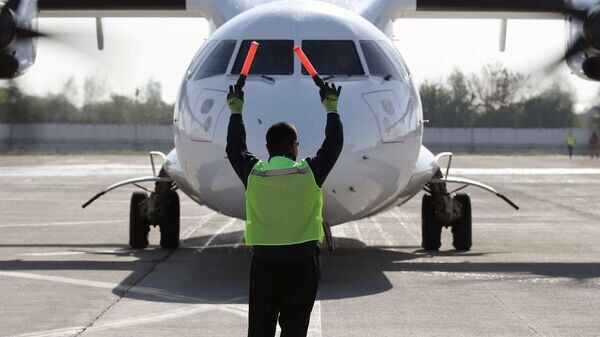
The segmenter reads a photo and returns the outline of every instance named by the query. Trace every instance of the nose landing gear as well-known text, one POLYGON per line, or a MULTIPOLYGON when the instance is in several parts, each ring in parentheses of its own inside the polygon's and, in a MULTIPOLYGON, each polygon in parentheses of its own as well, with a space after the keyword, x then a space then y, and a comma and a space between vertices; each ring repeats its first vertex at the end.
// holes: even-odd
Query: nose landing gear
POLYGON ((494 194, 519 211, 519 207, 508 198, 491 187, 472 180, 449 176, 449 171, 452 159, 452 153, 442 153, 437 156, 437 162, 443 157, 449 157, 445 175, 438 169, 436 173, 423 188, 427 194, 423 195, 422 208, 422 246, 425 250, 436 251, 441 247, 441 232, 442 228, 452 227, 453 245, 456 250, 467 251, 472 248, 472 212, 470 196, 464 193, 455 193, 469 186, 477 187, 494 194), (462 185, 448 193, 447 185, 452 183, 462 185))
POLYGON ((131 248, 138 249, 145 249, 148 245, 148 234, 151 226, 160 228, 161 237, 160 244, 162 248, 172 250, 177 249, 179 245, 180 227, 180 204, 178 195, 172 182, 156 182, 154 191, 149 196, 144 192, 134 192, 131 199, 130 212, 130 238, 129 243, 131 248))
POLYGON ((462 193, 453 195, 447 194, 445 185, 437 184, 429 184, 428 188, 431 194, 424 194, 422 202, 422 245, 423 249, 431 251, 437 251, 441 246, 441 234, 442 228, 452 227, 453 241, 454 248, 458 250, 469 251, 472 245, 472 222, 470 196, 462 193))
POLYGON ((107 193, 124 186, 132 184, 144 190, 146 192, 136 192, 132 194, 130 205, 129 237, 129 246, 134 249, 144 249, 149 245, 148 236, 151 226, 160 228, 161 235, 160 246, 165 249, 173 250, 179 248, 180 224, 180 202, 175 183, 162 168, 157 176, 154 162, 154 156, 161 156, 166 162, 166 156, 159 152, 150 152, 153 175, 130 179, 116 183, 104 189, 82 205, 84 209, 107 193), (154 182, 155 186, 153 191, 138 184, 149 182, 154 182))

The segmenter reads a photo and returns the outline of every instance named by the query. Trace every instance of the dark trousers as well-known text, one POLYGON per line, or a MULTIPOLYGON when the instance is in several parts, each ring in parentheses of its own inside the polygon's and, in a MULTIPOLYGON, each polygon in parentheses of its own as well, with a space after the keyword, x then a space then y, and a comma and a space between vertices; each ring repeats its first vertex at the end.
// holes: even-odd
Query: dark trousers
POLYGON ((574 147, 569 145, 568 147, 567 145, 568 149, 569 156, 570 158, 574 155, 573 154, 574 147))
POLYGON ((248 337, 271 337, 275 335, 278 319, 282 332, 280 337, 305 337, 309 326, 310 316, 316 296, 319 280, 317 262, 317 257, 310 257, 287 259, 278 259, 264 258, 253 256, 251 266, 249 308, 249 320, 248 337))

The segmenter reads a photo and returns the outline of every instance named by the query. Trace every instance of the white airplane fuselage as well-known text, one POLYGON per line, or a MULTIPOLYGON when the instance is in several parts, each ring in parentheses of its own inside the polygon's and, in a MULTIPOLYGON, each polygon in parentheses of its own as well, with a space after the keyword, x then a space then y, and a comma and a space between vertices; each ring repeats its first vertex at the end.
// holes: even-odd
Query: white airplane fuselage
MULTIPOLYGON (((422 146, 423 120, 420 97, 403 60, 386 35, 369 22, 358 15, 336 6, 323 4, 295 3, 284 7, 276 4, 259 6, 235 17, 216 30, 200 50, 181 86, 174 117, 176 149, 170 153, 165 167, 180 189, 194 200, 220 213, 241 219, 245 219, 245 195, 244 186, 231 167, 225 152, 227 129, 230 113, 226 103, 227 90, 239 77, 230 73, 243 40, 292 40, 295 46, 307 40, 353 41, 365 75, 351 76, 336 76, 329 80, 343 87, 338 109, 344 126, 344 149, 336 165, 323 186, 324 200, 324 218, 331 226, 360 219, 406 201, 417 193, 438 167, 434 157, 422 146), (195 71, 200 68, 215 47, 223 40, 235 40, 235 48, 224 73, 196 80, 195 71), (387 77, 373 74, 361 48, 361 41, 376 41, 379 45, 390 47, 382 49, 393 64, 400 76, 387 77)), ((295 125, 299 135, 300 149, 299 158, 314 156, 325 138, 326 113, 321 104, 317 88, 310 77, 302 73, 300 62, 294 57, 293 73, 289 75, 250 75, 245 86, 245 104, 243 113, 249 150, 263 161, 268 160, 265 137, 268 127, 277 122, 288 121, 295 125)))

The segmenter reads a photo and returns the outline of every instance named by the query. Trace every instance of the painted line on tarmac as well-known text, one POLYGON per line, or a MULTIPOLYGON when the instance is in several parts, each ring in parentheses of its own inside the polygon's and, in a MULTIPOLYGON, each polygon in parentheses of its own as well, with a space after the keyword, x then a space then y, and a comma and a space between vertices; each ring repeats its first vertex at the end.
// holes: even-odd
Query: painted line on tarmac
POLYGON ((451 175, 537 175, 535 176, 544 175, 600 175, 600 168, 450 168, 451 175))
POLYGON ((245 298, 248 296, 241 296, 229 300, 222 304, 213 304, 209 303, 201 304, 194 304, 168 311, 154 314, 149 314, 142 317, 108 321, 100 323, 95 323, 85 330, 85 326, 79 326, 49 330, 35 332, 18 335, 12 335, 12 337, 56 337, 71 336, 81 332, 84 328, 86 333, 89 332, 100 331, 125 327, 147 324, 180 318, 193 315, 204 312, 214 310, 220 310, 236 314, 237 316, 248 317, 248 304, 228 304, 245 298))
MULTIPOLYGON (((57 222, 41 223, 32 223, 18 224, 0 225, 0 228, 9 228, 32 227, 44 227, 67 226, 87 225, 102 224, 125 223, 129 222, 129 219, 122 219, 118 220, 107 220, 85 221, 57 222)), ((180 220, 191 220, 202 219, 206 216, 189 216, 185 217, 181 217, 180 220)))
MULTIPOLYGON (((211 213, 203 216, 198 219, 200 220, 198 224, 190 228, 183 236, 183 240, 187 240, 188 239, 199 229, 206 224, 210 220, 216 216, 217 215, 216 211, 211 213)), ((179 218, 183 220, 183 217, 179 218)))
POLYGON ((137 286, 129 288, 129 285, 106 282, 98 281, 93 281, 84 279, 47 275, 31 273, 15 272, 10 272, 0 271, 0 276, 19 278, 50 282, 82 286, 104 289, 108 289, 122 291, 126 291, 130 293, 152 296, 173 300, 186 301, 190 303, 201 301, 207 301, 206 299, 175 294, 159 289, 147 287, 137 286))
POLYGON ((68 177, 101 176, 128 175, 147 175, 152 173, 151 169, 149 165, 133 165, 123 164, 108 163, 104 164, 85 164, 63 165, 24 166, 20 167, 0 167, 0 177, 45 177, 49 176, 68 177))
POLYGON ((83 255, 88 253, 89 252, 75 251, 65 251, 61 252, 56 252, 36 253, 30 253, 16 254, 19 256, 62 256, 79 255, 83 255))
POLYGON ((103 224, 122 223, 130 221, 124 219, 122 220, 110 220, 88 221, 83 221, 61 222, 39 223, 18 224, 0 225, 0 228, 10 228, 31 227, 43 227, 66 226, 88 225, 97 224, 103 224))
POLYGON ((411 219, 402 212, 397 209, 399 208, 395 208, 390 211, 389 212, 399 221, 401 225, 406 231, 414 240, 414 241, 420 245, 421 243, 420 234, 413 226, 412 228, 408 226, 405 222, 405 221, 410 223, 411 219))
POLYGON ((194 252, 193 254, 199 254, 203 251, 208 247, 209 247, 212 242, 215 239, 236 222, 236 218, 232 218, 227 225, 223 226, 209 238, 205 244, 194 252))

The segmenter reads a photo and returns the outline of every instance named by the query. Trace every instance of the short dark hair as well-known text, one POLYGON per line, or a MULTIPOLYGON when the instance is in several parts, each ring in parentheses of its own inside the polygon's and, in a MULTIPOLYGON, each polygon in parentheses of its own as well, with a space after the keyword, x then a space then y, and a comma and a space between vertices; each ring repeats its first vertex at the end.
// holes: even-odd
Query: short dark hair
POLYGON ((266 136, 267 147, 270 152, 284 151, 288 151, 290 147, 293 143, 297 141, 297 134, 295 128, 291 123, 285 122, 281 122, 273 125, 268 129, 266 136))

